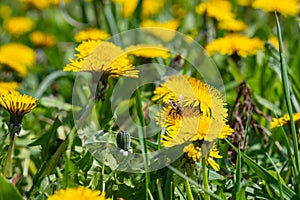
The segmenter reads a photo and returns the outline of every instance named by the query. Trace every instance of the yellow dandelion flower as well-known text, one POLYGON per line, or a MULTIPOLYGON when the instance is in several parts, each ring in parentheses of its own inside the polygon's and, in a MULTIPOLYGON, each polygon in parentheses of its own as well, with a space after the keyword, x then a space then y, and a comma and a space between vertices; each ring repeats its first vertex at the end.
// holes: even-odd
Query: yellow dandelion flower
MULTIPOLYGON (((164 0, 143 0, 142 5, 142 14, 143 18, 146 18, 150 16, 155 15, 164 7, 164 0)), ((133 13, 137 7, 138 4, 138 0, 113 0, 114 4, 115 3, 121 4, 122 10, 122 15, 127 18, 131 17, 133 14, 133 13)))
MULTIPOLYGON (((202 149, 198 146, 192 143, 190 144, 184 148, 184 152, 186 153, 187 157, 191 159, 191 160, 195 162, 199 162, 202 156, 202 149)), ((219 171, 220 169, 219 165, 215 162, 214 158, 221 158, 223 157, 219 155, 219 152, 217 148, 215 146, 208 154, 206 157, 207 157, 206 161, 207 163, 205 164, 209 164, 215 171, 219 171)))
POLYGON ((176 29, 179 27, 180 23, 180 21, 178 20, 171 20, 163 22, 158 22, 151 20, 144 20, 140 25, 141 28, 146 28, 142 30, 154 36, 163 40, 164 41, 169 41, 173 39, 176 33, 176 29))
POLYGON ((13 17, 6 20, 5 19, 4 26, 5 30, 7 30, 10 34, 14 36, 18 36, 22 34, 26 33, 32 30, 34 26, 34 21, 27 17, 13 17))
POLYGON ((231 31, 244 31, 247 27, 245 23, 243 21, 234 19, 230 19, 222 21, 221 21, 218 25, 220 29, 231 31))
POLYGON ((39 47, 50 47, 55 45, 56 44, 56 40, 55 36, 38 31, 36 31, 34 32, 29 35, 29 37, 32 43, 39 47))
POLYGON ((219 171, 220 170, 220 166, 217 164, 213 158, 221 158, 223 157, 219 155, 219 152, 217 148, 213 148, 209 153, 207 157, 207 162, 215 171, 219 171))
POLYGON ((232 6, 230 2, 231 1, 223 0, 210 0, 202 2, 196 7, 196 13, 201 15, 206 14, 206 15, 215 19, 218 21, 222 21, 234 18, 235 17, 233 12, 232 11, 232 6))
POLYGON ((190 144, 184 148, 184 152, 185 152, 187 156, 195 162, 199 161, 202 155, 201 152, 201 148, 198 146, 194 146, 194 144, 190 143, 192 144, 190 144))
POLYGON ((252 5, 254 8, 261 9, 267 12, 278 12, 285 16, 287 15, 296 16, 299 12, 299 7, 298 0, 284 0, 286 1, 278 0, 254 0, 253 4, 252 5))
POLYGON ((3 95, 5 95, 9 93, 10 92, 12 91, 7 90, 9 89, 3 88, 0 87, 0 96, 3 95))
POLYGON ((75 60, 70 60, 71 63, 66 65, 63 71, 72 71, 76 72, 81 71, 98 72, 102 72, 113 77, 124 76, 137 77, 138 70, 134 70, 134 66, 130 62, 130 61, 124 51, 119 47, 110 42, 90 41, 86 41, 79 45, 76 49, 79 53, 74 55, 76 56, 75 60), (99 45, 96 44, 99 43, 99 45))
POLYGON ((225 55, 229 55, 236 54, 242 57, 245 57, 249 55, 254 55, 256 54, 258 50, 263 50, 264 46, 264 44, 260 39, 256 38, 252 38, 252 39, 246 36, 238 34, 227 34, 226 36, 217 39, 208 44, 205 48, 208 54, 211 55, 218 53, 225 55))
POLYGON ((161 45, 149 44, 139 44, 137 45, 133 45, 126 48, 125 50, 127 54, 136 56, 140 57, 151 58, 156 58, 160 57, 165 59, 170 57, 169 51, 168 48, 165 47, 161 45))
MULTIPOLYGON (((19 83, 15 82, 0 82, 0 88, 5 90, 12 91, 17 91, 19 88, 19 83)), ((0 94, 1 96, 1 91, 0 94)))
POLYGON ((51 1, 49 0, 20 0, 21 2, 25 4, 29 7, 33 7, 41 10, 44 9, 48 8, 51 3, 51 1))
POLYGON ((2 19, 6 19, 10 17, 12 12, 12 11, 10 7, 6 5, 0 5, 0 16, 2 19))
POLYGON ((178 20, 171 20, 163 22, 159 22, 151 20, 146 20, 141 23, 140 27, 145 28, 163 28, 172 30, 176 30, 179 27, 180 23, 178 20))
POLYGON ((32 110, 37 106, 37 98, 34 98, 25 94, 21 94, 17 92, 8 92, 8 93, 0 95, 0 106, 2 107, 10 113, 10 117, 9 128, 11 133, 19 133, 21 129, 22 121, 23 116, 28 113, 32 110))
POLYGON ((76 42, 80 42, 88 40, 105 40, 109 38, 111 36, 108 33, 102 30, 95 28, 88 28, 90 29, 83 30, 77 33, 74 37, 76 42))
POLYGON ((204 116, 212 117, 222 122, 227 116, 227 109, 225 108, 226 104, 223 98, 221 93, 216 89, 206 84, 195 78, 184 76, 185 77, 177 76, 172 76, 165 82, 155 89, 152 99, 154 101, 161 99, 165 102, 169 101, 171 99, 175 101, 181 101, 184 106, 188 106, 199 107, 204 116))
POLYGON ((10 43, 0 47, 0 64, 1 64, 10 68, 16 71, 19 75, 19 76, 24 77, 27 73, 27 68, 28 68, 34 65, 36 60, 35 52, 30 48, 22 44, 14 43, 10 43))
POLYGON ((277 37, 273 36, 272 36, 268 39, 268 43, 269 42, 277 49, 279 49, 279 42, 277 37))
POLYGON ((90 189, 80 186, 76 188, 74 188, 62 189, 58 191, 56 191, 52 196, 51 194, 48 198, 48 200, 65 200, 69 199, 76 200, 107 200, 111 198, 105 198, 105 192, 102 192, 98 190, 94 191, 93 191, 90 189))
POLYGON ((79 52, 79 54, 75 54, 76 58, 81 59, 86 57, 102 42, 99 40, 87 40, 89 41, 84 41, 80 44, 79 44, 77 48, 74 49, 78 52, 79 52))
POLYGON ((206 156, 207 164, 211 165, 214 170, 219 170, 219 165, 215 162, 213 158, 220 158, 218 151, 212 144, 218 139, 224 139, 231 135, 234 131, 230 126, 226 124, 227 111, 226 104, 222 95, 219 91, 195 78, 175 75, 170 77, 158 87, 154 91, 153 101, 163 101, 167 106, 162 109, 157 115, 156 120, 161 127, 165 129, 165 133, 161 137, 161 142, 164 147, 173 147, 171 146, 186 144, 186 145, 183 151, 191 161, 196 162, 200 160, 201 156, 206 156))
POLYGON ((252 4, 252 0, 238 0, 238 4, 242 6, 251 6, 252 4))
POLYGON ((142 9, 142 14, 144 18, 146 18, 150 16, 155 15, 158 13, 159 13, 160 10, 164 8, 164 0, 143 0, 142 9))
MULTIPOLYGON (((272 122, 270 123, 270 127, 271 129, 279 127, 286 125, 290 122, 290 116, 288 114, 284 114, 283 117, 279 118, 273 118, 272 122)), ((293 115, 293 119, 295 123, 299 121, 300 119, 300 113, 294 113, 293 115)))
POLYGON ((122 10, 122 15, 127 18, 131 17, 133 13, 137 6, 138 2, 138 0, 111 0, 115 3, 121 4, 122 10))
POLYGON ((180 144, 187 141, 205 140, 210 142, 218 138, 225 138, 233 134, 233 129, 226 125, 227 109, 223 98, 220 92, 214 88, 194 78, 185 76, 184 77, 178 76, 172 76, 165 82, 155 89, 153 98, 151 99, 154 101, 162 100, 164 102, 170 102, 170 105, 166 107, 157 114, 156 122, 166 129, 166 135, 162 136, 162 142, 164 146, 172 146, 180 144))

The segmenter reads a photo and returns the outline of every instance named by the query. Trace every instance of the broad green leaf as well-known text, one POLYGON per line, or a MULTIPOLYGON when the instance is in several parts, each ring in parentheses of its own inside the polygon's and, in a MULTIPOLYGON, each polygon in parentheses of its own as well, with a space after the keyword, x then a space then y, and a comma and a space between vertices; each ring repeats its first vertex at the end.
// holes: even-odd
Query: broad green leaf
POLYGON ((0 200, 10 200, 8 199, 15 200, 22 200, 22 198, 19 192, 15 186, 14 186, 5 179, 1 173, 0 175, 0 200))
POLYGON ((40 99, 40 101, 41 105, 42 105, 48 108, 56 108, 61 110, 70 111, 72 109, 72 105, 67 103, 63 102, 60 100, 54 97, 44 97, 40 99))

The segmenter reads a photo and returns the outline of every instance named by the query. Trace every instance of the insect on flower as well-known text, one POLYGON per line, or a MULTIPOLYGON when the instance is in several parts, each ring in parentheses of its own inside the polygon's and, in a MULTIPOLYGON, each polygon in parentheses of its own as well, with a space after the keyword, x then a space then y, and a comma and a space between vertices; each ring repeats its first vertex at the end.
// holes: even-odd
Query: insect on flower
POLYGON ((169 112, 168 114, 169 116, 171 115, 174 119, 178 114, 181 118, 183 114, 183 109, 181 105, 175 101, 171 101, 167 103, 172 107, 169 112))

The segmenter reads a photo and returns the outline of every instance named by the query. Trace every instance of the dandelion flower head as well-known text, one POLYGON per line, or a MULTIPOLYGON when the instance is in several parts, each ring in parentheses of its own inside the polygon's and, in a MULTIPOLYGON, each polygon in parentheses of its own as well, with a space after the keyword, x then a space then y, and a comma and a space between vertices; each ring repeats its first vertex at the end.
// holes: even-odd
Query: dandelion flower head
POLYGON ((88 40, 105 40, 109 38, 111 36, 108 33, 102 30, 95 28, 90 28, 81 31, 76 34, 75 37, 74 36, 76 42, 80 42, 88 40))
POLYGON ((8 92, 5 94, 0 94, 0 106, 10 113, 10 120, 8 125, 11 132, 19 134, 18 133, 20 132, 22 125, 22 119, 24 115, 28 113, 32 110, 37 106, 37 98, 34 98, 25 94, 23 94, 23 95, 18 92, 8 92))
POLYGON ((105 198, 105 192, 102 192, 98 190, 94 191, 93 191, 90 189, 80 186, 81 187, 74 188, 62 189, 58 191, 56 191, 52 196, 51 194, 48 198, 48 200, 65 200, 69 199, 76 200, 108 200, 111 198, 105 198))
POLYGON ((90 41, 85 41, 79 45, 76 49, 79 53, 74 55, 76 57, 74 61, 70 59, 70 63, 65 66, 64 71, 72 71, 76 72, 81 71, 98 72, 102 72, 113 77, 123 76, 136 77, 138 72, 135 68, 130 62, 130 61, 125 53, 121 48, 110 42, 102 41, 104 42, 98 41, 88 40, 90 41))
POLYGON ((243 21, 234 19, 230 19, 222 21, 218 24, 220 29, 231 31, 236 31, 236 32, 240 31, 244 31, 247 27, 245 23, 243 21))
MULTIPOLYGON (((283 117, 279 118, 273 118, 272 122, 270 123, 270 127, 271 129, 279 127, 286 125, 290 122, 290 116, 288 114, 284 114, 283 117)), ((294 122, 296 122, 300 121, 300 113, 295 113, 294 112, 293 117, 294 122)))
POLYGON ((4 45, 0 47, 0 64, 1 64, 10 68, 14 70, 18 73, 18 75, 22 77, 26 76, 28 69, 34 65, 36 61, 36 56, 34 50, 33 50, 29 47, 22 44, 14 43, 10 43, 4 45))
POLYGON ((218 21, 222 21, 230 19, 232 19, 235 17, 233 12, 232 11, 232 6, 229 0, 209 0, 207 1, 201 2, 196 8, 196 13, 200 15, 206 14, 208 16, 217 20, 218 21))
POLYGON ((29 37, 32 43, 39 47, 50 47, 55 45, 56 44, 56 40, 55 36, 38 31, 35 31, 31 33, 29 37))
MULTIPOLYGON (((201 156, 204 156, 210 152, 210 149, 204 151, 202 143, 213 144, 217 138, 222 139, 232 135, 233 130, 230 126, 226 124, 227 110, 224 100, 220 92, 214 88, 195 78, 184 76, 176 76, 171 77, 155 89, 152 101, 170 102, 164 104, 166 105, 162 110, 158 112, 156 120, 161 127, 165 129, 165 134, 162 135, 161 141, 164 147, 171 147, 176 145, 185 144, 184 152, 188 158, 195 162, 199 160, 201 156)), ((211 161, 211 164, 214 169, 217 169, 216 164, 211 161)))
POLYGON ((225 55, 231 55, 236 53, 238 55, 242 57, 245 57, 249 55, 254 55, 256 54, 258 50, 262 50, 264 48, 264 44, 260 39, 256 38, 252 38, 252 39, 246 36, 239 34, 228 34, 223 37, 215 40, 208 44, 205 48, 208 54, 211 55, 218 53, 225 55))
POLYGON ((165 59, 170 57, 169 51, 168 48, 165 47, 161 45, 149 44, 139 44, 137 45, 133 45, 126 48, 125 50, 127 54, 132 55, 139 57, 152 58, 156 58, 160 57, 165 59))
POLYGON ((27 17, 13 17, 11 18, 7 18, 9 19, 5 20, 4 25, 5 30, 7 30, 10 34, 14 36, 18 36, 22 34, 26 33, 32 30, 34 26, 35 25, 33 20, 27 17))
MULTIPOLYGON (((19 88, 19 83, 15 82, 0 82, 0 88, 4 90, 13 91, 17 91, 19 88)), ((1 96, 1 91, 0 94, 1 96)))
POLYGON ((252 5, 254 8, 261 9, 267 12, 278 12, 285 16, 288 15, 292 16, 296 16, 299 12, 299 1, 297 0, 284 0, 286 1, 278 0, 254 0, 253 4, 252 5))
MULTIPOLYGON (((164 4, 164 0, 143 0, 142 5, 142 16, 143 18, 147 18, 150 16, 155 15, 163 8, 164 4)), ((122 15, 127 18, 131 17, 136 9, 138 4, 138 0, 113 0, 114 4, 115 3, 121 4, 122 10, 122 15)))
POLYGON ((173 39, 176 33, 176 29, 179 27, 180 23, 180 21, 178 20, 171 20, 163 22, 159 22, 151 20, 144 20, 140 25, 141 28, 145 28, 142 30, 164 41, 169 41, 173 39))

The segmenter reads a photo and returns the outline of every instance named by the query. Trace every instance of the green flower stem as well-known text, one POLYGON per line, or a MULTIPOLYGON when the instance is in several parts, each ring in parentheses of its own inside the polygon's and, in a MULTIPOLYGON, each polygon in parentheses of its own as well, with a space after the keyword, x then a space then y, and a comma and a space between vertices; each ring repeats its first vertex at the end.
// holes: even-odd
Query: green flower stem
POLYGON ((11 163, 12 157, 11 159, 13 145, 15 136, 15 133, 10 133, 10 142, 6 158, 3 169, 3 173, 5 177, 10 177, 11 173, 11 163))
POLYGON ((88 22, 87 16, 85 8, 85 0, 80 0, 80 2, 79 0, 82 14, 82 19, 83 23, 87 24, 88 22))
POLYGON ((184 182, 185 189, 187 194, 187 199, 190 200, 194 200, 192 193, 192 192, 188 179, 185 179, 184 182))
POLYGON ((290 122, 292 133, 293 144, 294 152, 295 159, 297 168, 295 170, 297 178, 295 179, 299 178, 300 162, 299 156, 298 141, 295 125, 293 117, 293 111, 291 101, 289 84, 288 84, 287 65, 286 67, 285 59, 283 53, 282 41, 281 30, 277 13, 275 13, 276 22, 277 28, 277 32, 279 44, 279 52, 280 60, 281 72, 283 87, 286 102, 288 111, 290 118, 290 122))
MULTIPOLYGON (((211 190, 209 188, 208 177, 206 167, 206 157, 203 157, 202 160, 202 169, 203 183, 204 187, 207 191, 211 190)), ((210 195, 206 193, 204 197, 205 200, 210 200, 210 195)))

